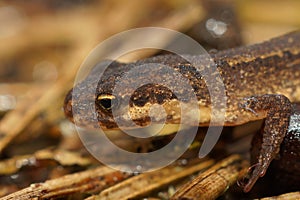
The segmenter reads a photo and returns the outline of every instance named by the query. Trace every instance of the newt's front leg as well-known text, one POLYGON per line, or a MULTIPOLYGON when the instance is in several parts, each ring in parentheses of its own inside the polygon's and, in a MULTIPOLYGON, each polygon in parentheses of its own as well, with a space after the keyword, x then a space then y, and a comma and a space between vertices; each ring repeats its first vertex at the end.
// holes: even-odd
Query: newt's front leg
POLYGON ((276 156, 279 152, 281 144, 284 138, 288 128, 289 123, 289 119, 292 111, 291 104, 288 98, 283 95, 267 94, 268 95, 254 96, 245 99, 246 103, 243 104, 243 108, 254 113, 263 111, 267 112, 267 116, 265 120, 265 124, 264 128, 263 133, 262 145, 257 159, 258 163, 257 163, 250 168, 254 169, 248 174, 249 178, 244 187, 244 191, 249 192, 259 177, 261 177, 265 175, 267 169, 271 162, 276 156))

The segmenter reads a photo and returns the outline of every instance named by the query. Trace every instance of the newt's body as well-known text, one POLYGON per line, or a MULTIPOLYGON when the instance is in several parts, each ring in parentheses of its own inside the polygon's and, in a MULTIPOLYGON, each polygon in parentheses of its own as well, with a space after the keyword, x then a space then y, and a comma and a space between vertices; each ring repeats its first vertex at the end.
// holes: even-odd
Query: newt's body
MULTIPOLYGON (((265 126, 263 136, 263 141, 257 164, 249 181, 244 190, 249 191, 258 178, 264 175, 267 168, 279 151, 280 145, 286 133, 291 113, 291 102, 300 102, 300 32, 294 32, 266 42, 250 46, 226 50, 210 55, 221 76, 225 89, 226 98, 225 126, 233 126, 260 119, 265 119, 265 126)), ((180 84, 165 76, 152 75, 153 67, 145 67, 134 80, 123 83, 124 90, 112 96, 115 83, 122 79, 122 75, 134 67, 144 64, 156 63, 159 70, 159 63, 167 65, 187 78, 197 97, 200 110, 200 117, 199 126, 207 126, 211 119, 211 99, 208 89, 202 76, 201 67, 196 70, 193 65, 180 57, 175 55, 163 55, 128 64, 113 62, 100 79, 97 76, 96 69, 82 82, 76 86, 77 91, 83 91, 76 94, 76 101, 72 100, 72 91, 67 95, 64 107, 66 116, 72 121, 76 118, 77 125, 84 126, 98 124, 109 129, 118 127, 111 112, 111 105, 114 100, 126 97, 130 98, 128 115, 114 116, 120 119, 122 127, 129 128, 132 124, 130 120, 141 126, 149 124, 151 120, 158 123, 166 120, 165 123, 179 123, 180 115, 180 106, 177 98, 171 90, 159 84, 147 84, 132 92, 126 91, 134 81, 152 80, 156 83, 162 83, 166 85, 172 85, 178 93, 184 95, 186 91, 180 84), (149 108, 155 104, 163 106, 166 110, 167 118, 158 115, 154 118, 149 119, 149 108), (92 105, 96 101, 97 123, 92 117, 94 111, 92 105), (97 91, 91 89, 90 84, 97 84, 97 91), (80 104, 80 110, 74 108, 80 104)), ((207 65, 208 57, 199 55, 189 57, 200 65, 207 65)), ((124 110, 123 106, 115 105, 115 110, 124 110)), ((188 104, 189 98, 181 102, 188 104)))

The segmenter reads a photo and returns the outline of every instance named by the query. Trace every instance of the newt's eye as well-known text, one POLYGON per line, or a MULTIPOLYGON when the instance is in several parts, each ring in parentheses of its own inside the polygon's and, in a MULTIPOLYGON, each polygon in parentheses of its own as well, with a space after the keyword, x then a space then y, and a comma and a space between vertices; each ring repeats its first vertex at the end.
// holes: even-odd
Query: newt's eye
POLYGON ((117 98, 116 100, 115 96, 106 94, 102 94, 97 97, 97 102, 104 110, 109 111, 111 110, 113 106, 116 106, 117 102, 117 98))

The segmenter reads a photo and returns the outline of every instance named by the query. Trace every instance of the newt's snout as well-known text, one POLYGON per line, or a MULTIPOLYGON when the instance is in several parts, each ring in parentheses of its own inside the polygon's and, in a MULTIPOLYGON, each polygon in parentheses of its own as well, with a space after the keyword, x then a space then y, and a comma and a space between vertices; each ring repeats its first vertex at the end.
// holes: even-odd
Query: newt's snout
POLYGON ((63 107, 65 116, 71 121, 74 122, 73 117, 72 101, 72 91, 74 90, 70 90, 67 94, 64 101, 64 105, 63 107))

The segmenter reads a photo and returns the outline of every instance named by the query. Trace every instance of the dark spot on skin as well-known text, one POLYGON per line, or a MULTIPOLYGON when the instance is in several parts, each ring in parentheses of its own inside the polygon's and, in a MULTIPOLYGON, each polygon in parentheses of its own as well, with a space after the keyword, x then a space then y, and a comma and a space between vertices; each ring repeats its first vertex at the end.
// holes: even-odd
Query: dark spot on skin
POLYGON ((156 97, 158 104, 162 104, 164 101, 164 95, 162 94, 157 94, 156 97))
POLYGON ((134 98, 132 96, 130 105, 134 104, 135 105, 140 107, 144 106, 148 101, 149 103, 149 96, 142 96, 134 98))
POLYGON ((159 104, 163 104, 165 101, 170 100, 176 98, 174 94, 173 94, 171 90, 164 86, 155 84, 147 84, 137 89, 131 97, 130 99, 133 105, 134 104, 136 106, 142 107, 147 103, 155 104, 155 103, 159 104))

